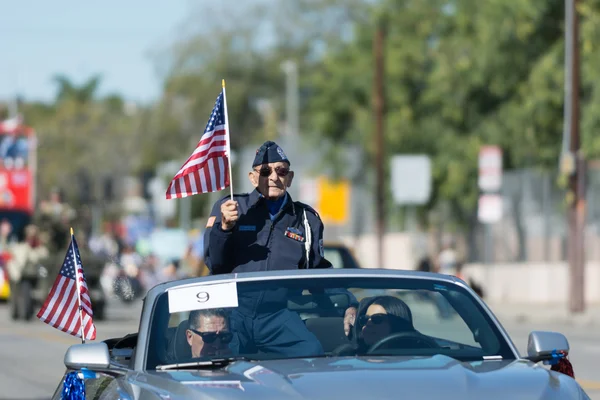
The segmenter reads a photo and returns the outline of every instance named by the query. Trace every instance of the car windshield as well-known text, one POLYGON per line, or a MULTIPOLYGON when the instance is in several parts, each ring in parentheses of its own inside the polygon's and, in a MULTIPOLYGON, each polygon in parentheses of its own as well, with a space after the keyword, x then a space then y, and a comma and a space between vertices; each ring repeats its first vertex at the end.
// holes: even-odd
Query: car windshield
MULTIPOLYGON (((515 354, 498 328, 477 300, 463 287, 449 281, 415 278, 365 277, 300 277, 245 281, 209 281, 176 286, 157 296, 152 316, 148 346, 147 369, 159 366, 236 357, 258 360, 282 358, 301 358, 372 355, 426 357, 442 354, 462 361, 493 359, 515 359, 515 354), (358 313, 347 330, 343 324, 347 310, 354 306, 358 313)), ((345 321, 351 322, 351 313, 345 321)))

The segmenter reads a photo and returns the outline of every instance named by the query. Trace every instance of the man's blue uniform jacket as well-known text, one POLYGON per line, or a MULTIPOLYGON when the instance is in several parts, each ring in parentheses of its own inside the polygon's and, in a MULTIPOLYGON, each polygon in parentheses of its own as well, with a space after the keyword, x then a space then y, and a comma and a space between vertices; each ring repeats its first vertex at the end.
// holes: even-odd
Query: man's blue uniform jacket
MULTIPOLYGON (((216 202, 213 207, 204 235, 205 262, 213 275, 219 274, 277 270, 293 270, 307 268, 332 268, 331 263, 324 258, 323 241, 323 224, 317 212, 309 206, 300 202, 294 202, 289 194, 285 203, 275 217, 271 220, 266 200, 258 191, 254 191, 248 194, 234 195, 234 200, 238 202, 239 219, 233 229, 224 232, 221 227, 221 204, 228 200, 229 196, 216 202), (307 261, 305 243, 308 237, 305 227, 305 216, 310 227, 311 243, 308 263, 307 261)), ((240 307, 245 309, 243 313, 254 315, 261 312, 258 306, 279 303, 278 307, 287 307, 287 292, 283 290, 279 293, 265 293, 247 298, 244 304, 240 301, 240 307)), ((357 300, 348 290, 328 289, 327 293, 345 293, 349 295, 351 304, 356 306, 357 300)))
POLYGON ((221 204, 229 199, 229 196, 215 203, 205 233, 205 261, 212 274, 218 274, 275 270, 290 270, 306 268, 329 268, 332 264, 323 257, 323 224, 316 211, 306 204, 292 201, 290 194, 278 214, 271 221, 266 199, 255 190, 248 194, 234 195, 234 200, 238 202, 239 219, 231 231, 223 231, 221 227, 221 204), (311 244, 308 264, 306 254, 305 243, 308 238, 304 221, 305 215, 310 226, 311 244))

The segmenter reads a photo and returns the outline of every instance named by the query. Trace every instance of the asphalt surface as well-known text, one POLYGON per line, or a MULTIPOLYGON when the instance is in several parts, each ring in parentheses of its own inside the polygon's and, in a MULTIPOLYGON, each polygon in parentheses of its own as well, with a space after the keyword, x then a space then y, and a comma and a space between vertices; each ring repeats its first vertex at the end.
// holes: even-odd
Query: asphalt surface
MULTIPOLYGON (((70 345, 80 343, 80 340, 53 329, 35 319, 28 323, 24 322, 15 323, 9 319, 8 306, 0 303, 0 399, 24 399, 33 400, 50 399, 56 389, 65 370, 63 359, 65 352, 70 345)), ((528 335, 531 330, 555 330, 564 333, 569 340, 571 348, 570 358, 573 365, 577 379, 592 399, 600 400, 600 328, 569 326, 558 324, 521 321, 505 318, 503 322, 514 342, 521 352, 525 354, 528 335)), ((139 321, 140 303, 128 305, 115 301, 110 304, 107 314, 108 321, 96 322, 99 340, 119 336, 137 331, 139 321)))

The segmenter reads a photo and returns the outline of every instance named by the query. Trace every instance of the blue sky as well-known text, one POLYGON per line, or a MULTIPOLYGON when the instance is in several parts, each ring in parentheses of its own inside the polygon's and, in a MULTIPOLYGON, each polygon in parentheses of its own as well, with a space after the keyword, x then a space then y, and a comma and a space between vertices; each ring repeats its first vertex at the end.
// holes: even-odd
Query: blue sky
MULTIPOLYGON (((0 20, 0 100, 5 100, 18 92, 28 100, 53 100, 56 88, 51 79, 56 74, 64 74, 79 84, 97 72, 104 76, 99 94, 119 92, 129 100, 147 103, 159 96, 161 84, 150 56, 152 48, 168 46, 175 39, 176 32, 193 8, 191 0, 105 0, 100 2, 67 0, 12 0, 3 2, 0 20)), ((193 5, 203 1, 197 0, 193 5)))

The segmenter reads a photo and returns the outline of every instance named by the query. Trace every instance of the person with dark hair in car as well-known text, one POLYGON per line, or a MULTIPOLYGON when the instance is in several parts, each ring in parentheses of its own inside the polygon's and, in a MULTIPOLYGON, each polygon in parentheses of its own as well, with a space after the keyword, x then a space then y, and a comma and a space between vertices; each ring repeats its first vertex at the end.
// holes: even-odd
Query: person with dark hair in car
POLYGON ((382 348, 398 347, 393 344, 399 344, 402 349, 406 344, 419 345, 419 341, 426 342, 426 347, 431 347, 431 339, 423 335, 414 328, 412 313, 407 304, 400 299, 392 296, 376 296, 369 298, 365 298, 360 302, 357 321, 352 330, 351 339, 353 343, 349 345, 342 345, 333 352, 337 355, 342 356, 368 353, 373 346, 380 342, 382 348), (405 333, 405 336, 392 339, 392 335, 405 333), (390 338, 389 343, 382 342, 386 338, 390 338))
POLYGON ((364 314, 359 314, 359 320, 357 326, 360 331, 360 337, 365 346, 370 346, 374 344, 378 341, 391 334, 403 331, 414 331, 411 309, 401 300, 395 297, 389 296, 378 296, 369 305, 364 314))
POLYGON ((229 329, 230 324, 228 312, 223 309, 205 309, 203 310, 196 310, 191 312, 188 319, 189 325, 186 331, 186 338, 191 350, 193 358, 208 356, 230 355, 229 344, 234 336, 229 329))

